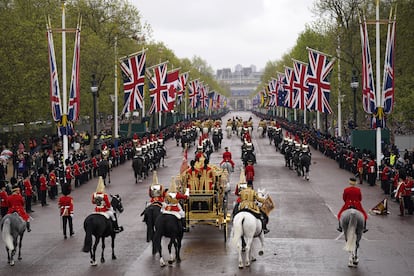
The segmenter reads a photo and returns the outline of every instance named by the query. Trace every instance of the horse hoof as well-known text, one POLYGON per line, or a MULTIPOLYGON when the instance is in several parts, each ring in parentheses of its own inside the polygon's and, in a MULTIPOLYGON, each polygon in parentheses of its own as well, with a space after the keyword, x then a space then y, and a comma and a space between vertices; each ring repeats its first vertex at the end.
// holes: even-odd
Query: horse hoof
POLYGON ((90 264, 91 262, 91 266, 97 266, 97 262, 95 261, 91 261, 90 264))
POLYGON ((114 254, 112 257, 112 260, 116 260, 117 258, 114 254))
POLYGON ((101 258, 101 263, 105 263, 105 259, 103 258, 101 258))
POLYGON ((22 257, 18 257, 18 260, 22 260, 22 257))
POLYGON ((265 253, 261 250, 258 252, 259 256, 261 256, 265 253))
POLYGON ((243 265, 239 265, 239 269, 243 269, 243 265))
POLYGON ((172 265, 174 262, 174 260, 169 260, 168 263, 170 265, 172 265))
POLYGON ((15 264, 14 260, 13 262, 12 260, 10 263, 10 266, 14 266, 15 264))

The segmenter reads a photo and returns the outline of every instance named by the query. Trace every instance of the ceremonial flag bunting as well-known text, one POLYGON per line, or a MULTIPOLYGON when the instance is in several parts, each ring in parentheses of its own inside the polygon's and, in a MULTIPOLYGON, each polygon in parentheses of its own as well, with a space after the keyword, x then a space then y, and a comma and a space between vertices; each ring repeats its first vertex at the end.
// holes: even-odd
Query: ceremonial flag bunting
POLYGON ((370 50, 368 37, 367 26, 365 18, 363 22, 360 21, 361 44, 362 48, 362 100, 364 111, 369 114, 374 113, 376 108, 376 102, 374 82, 373 73, 370 50))
POLYGON ((285 70, 284 87, 285 93, 284 106, 287 107, 292 108, 293 106, 294 97, 293 84, 294 81, 293 70, 291 67, 286 67, 285 65, 285 70))
POLYGON ((198 99, 197 101, 199 86, 199 80, 197 79, 189 82, 189 88, 188 86, 189 91, 189 95, 188 96, 190 101, 190 105, 193 109, 196 108, 197 108, 198 104, 198 99))
POLYGON ((164 111, 168 111, 168 100, 167 102, 168 97, 167 74, 167 63, 165 62, 152 67, 153 75, 147 70, 148 77, 150 81, 149 84, 149 88, 151 101, 151 105, 149 109, 149 114, 156 113, 164 111))
POLYGON ((206 109, 208 106, 208 98, 207 93, 208 87, 203 84, 205 83, 200 83, 199 92, 199 99, 200 107, 204 109, 206 109))
POLYGON ((395 91, 394 84, 394 70, 395 52, 394 54, 395 46, 395 38, 396 18, 388 25, 387 40, 385 58, 384 66, 383 87, 383 101, 384 113, 389 114, 392 112, 394 104, 394 89, 395 91))
POLYGON ((59 122, 62 117, 62 109, 60 96, 60 92, 56 60, 54 49, 54 45, 53 41, 52 30, 50 26, 47 26, 48 51, 49 55, 50 79, 50 96, 52 116, 55 122, 59 122))
POLYGON ((214 107, 214 101, 216 92, 213 90, 211 91, 209 91, 208 94, 208 107, 211 111, 214 107))
POLYGON ((78 120, 80 111, 80 28, 78 24, 75 34, 75 41, 72 71, 70 89, 69 103, 68 110, 68 120, 72 122, 76 122, 78 120))
POLYGON ((168 95, 168 111, 170 111, 174 110, 174 106, 176 101, 176 93, 179 81, 179 69, 176 69, 172 71, 167 73, 167 77, 168 95))
POLYGON ((145 73, 146 55, 145 50, 133 55, 133 56, 123 59, 120 64, 124 87, 124 105, 121 113, 124 114, 138 109, 142 109, 144 105, 144 93, 145 73))
POLYGON ((186 72, 179 75, 179 79, 176 96, 176 103, 179 104, 182 102, 183 95, 185 95, 185 91, 189 74, 189 72, 186 72))
POLYGON ((306 102, 308 94, 307 78, 308 65, 307 64, 300 61, 296 60, 293 59, 294 71, 294 78, 293 85, 294 97, 293 104, 292 108, 301 109, 301 110, 305 110, 306 106, 306 102))
POLYGON ((285 100, 286 92, 284 88, 285 79, 285 75, 282 73, 278 72, 277 83, 277 106, 279 106, 283 107, 284 105, 285 100))
POLYGON ((335 59, 328 61, 328 56, 318 51, 314 50, 310 48, 307 48, 309 57, 309 61, 308 74, 307 82, 309 89, 307 104, 307 109, 317 111, 330 114, 332 113, 332 109, 329 102, 331 89, 329 80, 330 72, 332 71, 335 59))

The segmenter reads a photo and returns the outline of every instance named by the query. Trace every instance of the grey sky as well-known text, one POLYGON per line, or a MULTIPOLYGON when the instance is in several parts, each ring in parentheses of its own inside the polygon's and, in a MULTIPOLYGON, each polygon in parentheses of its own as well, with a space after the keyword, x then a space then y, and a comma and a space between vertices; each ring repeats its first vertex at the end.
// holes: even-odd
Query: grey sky
POLYGON ((279 59, 294 46, 299 34, 305 30, 305 25, 315 20, 310 10, 313 4, 314 0, 131 0, 129 1, 139 9, 144 21, 152 26, 154 40, 164 42, 167 47, 173 50, 179 58, 192 58, 195 54, 205 60, 214 70, 229 67, 233 69, 238 64, 245 66, 256 65, 258 70, 263 69, 267 61, 279 59))

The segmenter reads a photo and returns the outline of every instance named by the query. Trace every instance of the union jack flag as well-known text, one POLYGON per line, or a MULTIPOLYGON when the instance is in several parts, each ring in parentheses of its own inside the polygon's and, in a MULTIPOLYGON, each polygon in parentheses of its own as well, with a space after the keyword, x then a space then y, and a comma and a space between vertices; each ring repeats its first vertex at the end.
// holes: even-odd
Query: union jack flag
POLYGON ((384 113, 389 114, 392 112, 394 103, 394 71, 395 51, 394 53, 395 47, 395 34, 396 22, 395 17, 391 24, 388 25, 387 41, 386 48, 385 60, 384 65, 383 88, 383 104, 384 110, 383 108, 384 113))
POLYGON ((285 79, 285 75, 282 73, 278 72, 277 83, 277 106, 279 106, 283 107, 284 105, 286 93, 284 87, 285 79))
POLYGON ((293 69, 290 67, 286 67, 285 65, 285 72, 284 87, 285 93, 284 106, 286 107, 293 108, 294 95, 293 86, 294 78, 293 73, 293 69))
POLYGON ((144 93, 145 71, 146 58, 146 54, 144 50, 135 55, 127 58, 121 61, 120 65, 124 86, 124 105, 121 113, 124 114, 128 112, 131 112, 140 108, 142 109, 144 105, 144 99, 143 101, 144 93))
POLYGON ((153 67, 153 77, 147 70, 149 81, 150 79, 149 88, 151 100, 151 105, 149 110, 149 114, 156 112, 168 111, 168 96, 167 73, 167 64, 168 63, 164 62, 153 67))
POLYGON ((277 79, 273 78, 269 81, 268 87, 269 87, 270 98, 269 102, 269 106, 275 106, 277 105, 278 93, 278 86, 277 79))
POLYGON ((177 88, 179 81, 179 69, 177 69, 167 73, 167 77, 168 95, 168 111, 170 111, 174 110, 174 106, 176 101, 176 94, 177 88))
POLYGON ((198 104, 198 100, 197 98, 199 91, 199 80, 197 79, 189 82, 189 88, 188 86, 189 91, 189 95, 190 105, 193 109, 197 108, 198 104))
POLYGON ((74 54, 73 61, 71 81, 70 90, 69 102, 68 111, 68 120, 72 122, 76 122, 79 118, 80 106, 80 77, 79 79, 80 73, 80 27, 76 28, 75 39, 74 54))
POLYGON ((200 107, 205 109, 208 108, 208 97, 207 93, 208 87, 203 84, 205 83, 200 83, 199 92, 199 97, 200 107))
POLYGON ((307 82, 309 89, 307 104, 308 109, 330 114, 332 113, 332 109, 329 103, 331 89, 329 80, 330 72, 332 71, 335 59, 328 61, 327 55, 307 47, 309 58, 308 77, 307 82))
POLYGON ((361 44, 362 48, 362 100, 364 111, 369 114, 375 113, 376 107, 376 102, 374 82, 373 72, 371 58, 366 21, 365 20, 362 22, 360 22, 361 44))
POLYGON ((308 65, 305 63, 301 62, 297 60, 293 60, 294 70, 294 78, 293 85, 294 97, 293 106, 291 107, 298 109, 305 110, 308 91, 307 81, 307 77, 308 65))
POLYGON ((179 104, 182 102, 183 95, 185 95, 185 91, 189 74, 189 72, 187 72, 180 74, 179 79, 176 95, 176 103, 179 104))
POLYGON ((52 116, 55 122, 59 122, 62 117, 62 111, 60 95, 60 90, 59 85, 58 76, 54 46, 51 27, 48 26, 47 32, 49 60, 50 74, 50 96, 52 116))

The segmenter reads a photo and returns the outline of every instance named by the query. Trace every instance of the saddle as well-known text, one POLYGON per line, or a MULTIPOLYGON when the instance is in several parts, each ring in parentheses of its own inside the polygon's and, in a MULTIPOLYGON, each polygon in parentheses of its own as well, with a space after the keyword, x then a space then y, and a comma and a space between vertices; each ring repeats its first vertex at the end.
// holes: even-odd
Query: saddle
POLYGON ((110 216, 105 212, 92 212, 92 214, 98 214, 103 216, 107 219, 110 219, 110 216))

